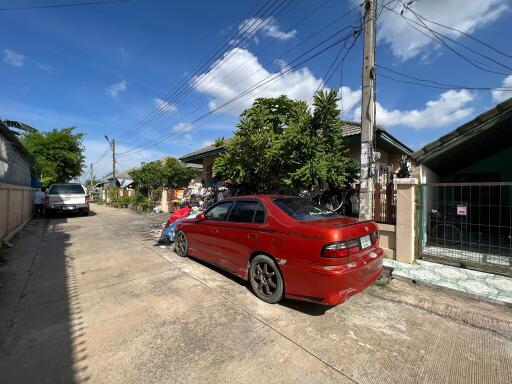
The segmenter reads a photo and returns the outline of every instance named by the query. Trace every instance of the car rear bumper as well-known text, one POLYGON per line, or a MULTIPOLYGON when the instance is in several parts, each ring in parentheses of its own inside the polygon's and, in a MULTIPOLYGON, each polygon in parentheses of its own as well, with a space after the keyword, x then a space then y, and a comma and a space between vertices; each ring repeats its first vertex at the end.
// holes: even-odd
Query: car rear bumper
POLYGON ((372 284, 382 276, 383 270, 383 249, 377 248, 371 252, 357 260, 346 265, 334 268, 329 270, 320 265, 300 265, 286 264, 280 266, 284 276, 285 284, 285 296, 289 298, 319 303, 327 305, 337 305, 342 303, 355 294, 363 290, 372 284))
POLYGON ((85 211, 89 210, 89 204, 87 203, 80 203, 78 204, 51 204, 46 207, 47 210, 70 211, 85 211))

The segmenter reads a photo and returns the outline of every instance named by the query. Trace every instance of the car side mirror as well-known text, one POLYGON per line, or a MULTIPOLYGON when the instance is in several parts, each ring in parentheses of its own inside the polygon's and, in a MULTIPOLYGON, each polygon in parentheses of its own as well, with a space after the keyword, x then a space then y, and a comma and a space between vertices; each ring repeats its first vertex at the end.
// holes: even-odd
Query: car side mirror
POLYGON ((197 221, 201 221, 205 219, 205 214, 203 213, 201 213, 197 215, 196 218, 197 221))

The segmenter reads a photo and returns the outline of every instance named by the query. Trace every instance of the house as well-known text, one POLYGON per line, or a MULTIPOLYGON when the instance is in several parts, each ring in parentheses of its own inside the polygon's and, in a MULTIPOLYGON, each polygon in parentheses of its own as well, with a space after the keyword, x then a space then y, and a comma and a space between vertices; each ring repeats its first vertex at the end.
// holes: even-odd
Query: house
MULTIPOLYGON (((394 137, 382 127, 378 126, 375 133, 376 147, 381 156, 377 162, 379 175, 390 171, 394 172, 398 169, 400 160, 403 154, 408 156, 412 154, 412 150, 398 140, 394 137)), ((178 159, 185 163, 200 164, 203 168, 203 178, 206 186, 211 185, 213 171, 212 170, 213 163, 216 157, 227 150, 224 146, 219 146, 211 145, 185 155, 178 159)), ((346 140, 349 156, 358 162, 360 161, 360 149, 361 131, 360 124, 355 122, 343 122, 343 135, 346 140)))
POLYGON ((179 160, 187 164, 191 164, 198 165, 202 166, 202 178, 204 186, 206 187, 210 186, 212 182, 213 172, 213 164, 218 155, 226 151, 226 148, 223 146, 216 146, 213 144, 180 157, 179 160))
POLYGON ((24 225, 32 217, 32 199, 34 190, 31 186, 31 178, 29 158, 29 153, 13 132, 4 124, 0 120, 0 242, 9 238, 13 233, 24 225))
POLYGON ((459 265, 476 269, 512 275, 512 97, 422 148, 413 154, 413 159, 416 165, 413 174, 419 181, 418 194, 418 256, 425 259, 459 265))

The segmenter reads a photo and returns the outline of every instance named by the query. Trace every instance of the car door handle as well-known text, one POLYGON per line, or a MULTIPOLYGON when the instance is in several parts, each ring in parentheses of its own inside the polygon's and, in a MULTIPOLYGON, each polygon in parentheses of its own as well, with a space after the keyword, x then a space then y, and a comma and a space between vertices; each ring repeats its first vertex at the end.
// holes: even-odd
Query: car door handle
POLYGON ((256 239, 257 237, 257 235, 255 234, 248 234, 248 237, 251 238, 256 239))
POLYGON ((212 229, 212 233, 217 233, 220 231, 217 229, 212 229))

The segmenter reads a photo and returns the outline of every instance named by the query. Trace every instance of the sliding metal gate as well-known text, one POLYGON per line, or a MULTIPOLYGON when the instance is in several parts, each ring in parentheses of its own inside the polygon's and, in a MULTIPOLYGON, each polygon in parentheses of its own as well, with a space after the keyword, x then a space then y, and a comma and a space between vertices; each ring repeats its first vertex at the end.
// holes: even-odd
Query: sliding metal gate
POLYGON ((457 183, 453 184, 437 183, 420 185, 418 189, 417 204, 417 222, 418 256, 423 259, 456 265, 473 269, 508 275, 512 275, 512 183, 457 183))

